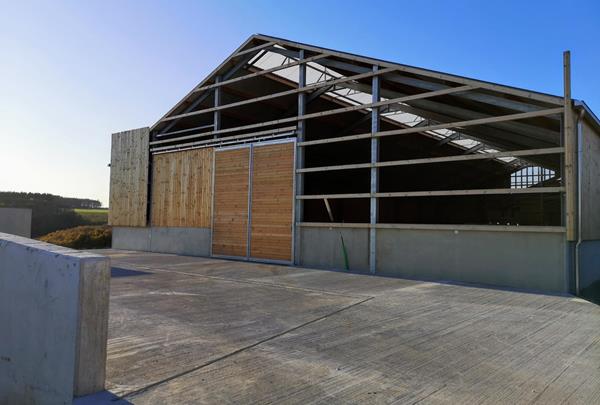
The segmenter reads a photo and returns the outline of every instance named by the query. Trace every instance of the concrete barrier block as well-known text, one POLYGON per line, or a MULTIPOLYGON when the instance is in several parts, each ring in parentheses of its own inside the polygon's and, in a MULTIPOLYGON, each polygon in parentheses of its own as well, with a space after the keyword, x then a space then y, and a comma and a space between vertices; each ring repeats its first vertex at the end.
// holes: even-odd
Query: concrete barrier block
POLYGON ((110 271, 109 258, 99 255, 76 251, 0 232, 0 403, 39 404, 70 404, 74 396, 95 392, 104 388, 110 271))
POLYGON ((32 210, 29 208, 22 208, 0 207, 0 232, 12 234, 27 237, 31 237, 32 210))

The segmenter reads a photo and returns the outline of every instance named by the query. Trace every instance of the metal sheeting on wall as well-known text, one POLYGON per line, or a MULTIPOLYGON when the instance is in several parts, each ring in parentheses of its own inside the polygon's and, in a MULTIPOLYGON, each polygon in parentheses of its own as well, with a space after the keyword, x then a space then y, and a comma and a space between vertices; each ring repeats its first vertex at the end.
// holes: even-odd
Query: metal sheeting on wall
POLYGON ((147 210, 149 147, 149 127, 112 134, 110 187, 109 208, 109 224, 115 226, 146 227, 147 210))
POLYGON ((211 228, 212 180, 213 152, 212 148, 207 148, 155 155, 153 159, 152 172, 152 187, 151 210, 152 226, 159 227, 186 227, 211 228))

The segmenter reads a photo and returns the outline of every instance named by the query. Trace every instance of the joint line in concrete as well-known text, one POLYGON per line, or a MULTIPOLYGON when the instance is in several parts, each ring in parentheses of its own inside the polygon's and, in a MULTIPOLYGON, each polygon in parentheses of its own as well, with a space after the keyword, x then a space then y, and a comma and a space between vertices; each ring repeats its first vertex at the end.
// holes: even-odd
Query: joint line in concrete
POLYGON ((374 298, 375 297, 370 297, 349 305, 309 321, 271 336, 254 343, 246 346, 192 368, 161 380, 144 387, 121 396, 119 399, 129 399, 138 396, 166 383, 211 365, 220 361, 224 360, 265 343, 307 326, 325 319, 362 304, 374 298))

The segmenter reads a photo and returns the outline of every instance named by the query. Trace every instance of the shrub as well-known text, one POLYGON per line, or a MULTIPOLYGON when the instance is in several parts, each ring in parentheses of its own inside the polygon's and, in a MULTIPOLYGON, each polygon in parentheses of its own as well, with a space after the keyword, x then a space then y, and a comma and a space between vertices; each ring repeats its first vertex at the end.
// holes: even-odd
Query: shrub
POLYGON ((41 241, 75 249, 86 249, 107 248, 111 248, 112 230, 110 226, 104 225, 102 226, 80 226, 73 228, 56 231, 43 236, 38 239, 41 241))

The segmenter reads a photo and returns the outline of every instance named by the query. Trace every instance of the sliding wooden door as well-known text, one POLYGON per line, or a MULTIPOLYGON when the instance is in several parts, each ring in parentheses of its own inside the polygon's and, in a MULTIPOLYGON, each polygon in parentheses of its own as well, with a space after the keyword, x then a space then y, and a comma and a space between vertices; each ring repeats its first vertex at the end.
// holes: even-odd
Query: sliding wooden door
POLYGON ((244 147, 236 149, 215 151, 214 162, 214 184, 212 250, 212 255, 248 257, 248 220, 250 153, 250 147, 244 147))
POLYGON ((292 238, 294 194, 294 142, 275 144, 252 147, 252 170, 251 205, 251 233, 250 254, 251 258, 287 261, 292 261, 292 238))
POLYGON ((214 157, 214 194, 213 209, 212 254, 216 256, 238 257, 247 259, 286 262, 292 262, 294 199, 294 185, 295 143, 291 142, 258 144, 229 149, 216 150, 214 157))

